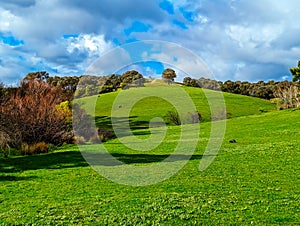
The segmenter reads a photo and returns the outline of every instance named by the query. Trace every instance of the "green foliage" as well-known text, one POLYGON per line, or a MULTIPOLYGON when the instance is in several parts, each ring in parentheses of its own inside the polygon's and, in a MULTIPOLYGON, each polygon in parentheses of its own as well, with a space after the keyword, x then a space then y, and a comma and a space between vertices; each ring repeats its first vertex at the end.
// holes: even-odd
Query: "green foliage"
POLYGON ((105 84, 106 78, 103 76, 97 76, 83 75, 82 77, 81 75, 79 82, 78 80, 77 88, 75 93, 75 97, 77 98, 95 95, 99 94, 101 91, 101 87, 105 84))
POLYGON ((100 93, 102 94, 103 93, 107 93, 115 91, 114 90, 114 89, 113 85, 104 85, 101 89, 100 93))
POLYGON ((183 84, 187 86, 196 87, 200 87, 200 86, 199 82, 195 79, 193 79, 189 77, 185 77, 183 80, 183 84))
POLYGON ((184 85, 194 87, 198 87, 207 89, 220 91, 244 95, 261 98, 269 100, 275 98, 275 94, 280 87, 286 86, 290 86, 295 83, 286 81, 279 82, 275 82, 272 80, 267 82, 261 81, 254 83, 228 80, 223 83, 223 82, 205 78, 201 77, 200 79, 193 79, 189 77, 185 77, 183 81, 184 85))
POLYGON ((80 77, 74 76, 69 76, 61 77, 57 76, 51 77, 49 76, 46 81, 48 81, 46 82, 55 86, 58 86, 62 88, 67 91, 75 92, 77 86, 79 81, 80 77))
POLYGON ((298 66, 293 68, 290 68, 290 71, 293 76, 293 82, 297 82, 297 80, 300 84, 300 59, 298 62, 298 66))
POLYGON ((116 74, 111 74, 113 75, 108 76, 106 81, 104 85, 111 86, 113 87, 113 91, 116 91, 120 86, 120 85, 122 82, 121 76, 116 74))
POLYGON ((64 114, 68 115, 68 116, 72 114, 71 105, 70 101, 64 101, 62 102, 58 105, 56 106, 58 111, 60 111, 64 114))
POLYGON ((140 87, 144 85, 144 79, 142 75, 138 72, 134 70, 130 70, 132 71, 128 71, 121 75, 121 78, 123 87, 125 86, 123 85, 129 86, 129 87, 134 85, 140 87))
POLYGON ((175 70, 168 68, 167 68, 163 71, 162 75, 162 79, 166 80, 167 81, 169 82, 167 83, 172 83, 176 77, 176 73, 175 70))
POLYGON ((58 105, 56 105, 56 109, 59 115, 64 117, 65 118, 65 122, 67 126, 65 130, 69 132, 72 131, 72 106, 71 102, 67 100, 67 101, 62 102, 58 105))

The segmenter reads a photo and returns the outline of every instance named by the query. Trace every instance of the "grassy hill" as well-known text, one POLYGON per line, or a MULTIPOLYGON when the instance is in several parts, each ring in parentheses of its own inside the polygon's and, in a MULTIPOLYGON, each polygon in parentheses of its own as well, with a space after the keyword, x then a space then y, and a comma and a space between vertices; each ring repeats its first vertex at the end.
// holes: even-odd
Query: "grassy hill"
MULTIPOLYGON (((297 225, 300 221, 300 181, 299 175, 300 147, 299 143, 300 131, 300 110, 272 111, 274 106, 263 100, 229 94, 223 94, 232 117, 227 120, 226 133, 218 154, 210 166, 204 171, 199 171, 202 155, 208 142, 212 123, 217 124, 221 121, 202 123, 196 149, 188 163, 173 176, 162 182, 147 186, 129 186, 115 183, 101 176, 88 165, 75 145, 64 146, 55 152, 36 156, 14 157, 7 159, 0 158, 0 178, 1 182, 0 199, 0 225, 30 224, 43 225, 70 225, 74 224, 95 225, 194 225, 246 224, 263 225, 273 224, 278 225, 297 225), (232 138, 236 139, 236 143, 227 142, 232 138), (271 111, 262 114, 260 110, 271 111), (240 106, 247 107, 248 111, 240 106)), ((167 158, 177 144, 180 136, 180 126, 168 126, 166 136, 158 147, 148 152, 132 150, 121 143, 119 139, 113 139, 103 145, 119 160, 131 166, 152 166, 167 158)), ((145 112, 164 113, 168 110, 166 103, 162 104, 154 98, 145 102, 153 101, 153 111, 146 110, 145 104, 135 105, 132 115, 138 116, 131 120, 145 121, 149 119, 145 112), (139 116, 136 112, 145 113, 139 116)), ((112 102, 118 93, 104 94, 98 99, 97 112, 100 117, 108 113, 110 108, 107 104, 112 102)), ((187 92, 196 100, 197 109, 205 115, 204 106, 200 89, 187 88, 187 92)), ((136 131, 140 139, 149 138, 148 129, 137 128, 136 131)), ((146 92, 147 88, 127 90, 132 95, 141 91, 146 92)), ((185 139, 187 154, 194 140, 185 139)), ((197 125, 187 125, 191 137, 197 125)), ((184 152, 181 157, 172 161, 183 162, 184 152)), ((104 157, 98 164, 108 165, 104 157)), ((153 131, 159 133, 161 128, 154 128, 153 131)), ((124 170, 119 176, 128 176, 124 170)), ((87 148, 93 149, 94 145, 86 145, 87 148)), ((114 168, 121 167, 116 165, 109 167, 114 168)))
MULTIPOLYGON (((169 111, 175 110, 171 103, 159 97, 161 95, 169 94, 171 100, 181 101, 184 105, 185 98, 180 95, 176 96, 177 88, 173 86, 167 86, 155 83, 142 88, 133 88, 128 90, 104 94, 101 94, 100 97, 94 96, 80 99, 85 105, 85 109, 87 109, 89 113, 99 117, 97 122, 101 125, 105 125, 109 122, 112 111, 112 107, 116 98, 121 94, 126 98, 119 106, 124 107, 130 102, 130 100, 140 96, 149 96, 143 99, 142 99, 135 104, 131 110, 130 115, 132 123, 133 123, 143 126, 148 126, 148 122, 155 117, 163 117, 168 124, 166 116, 169 111), (157 93, 157 96, 150 96, 150 93, 157 93), (95 108, 92 104, 97 103, 95 108)), ((220 97, 223 97, 225 101, 226 107, 227 118, 232 118, 256 114, 260 114, 264 112, 272 111, 276 109, 275 105, 266 100, 245 96, 227 93, 221 93, 210 90, 203 90, 198 88, 188 87, 181 87, 190 97, 195 105, 196 108, 202 117, 202 122, 211 121, 211 114, 209 104, 219 105, 222 106, 222 101, 220 97)), ((224 111, 225 109, 220 108, 220 111, 224 111)))

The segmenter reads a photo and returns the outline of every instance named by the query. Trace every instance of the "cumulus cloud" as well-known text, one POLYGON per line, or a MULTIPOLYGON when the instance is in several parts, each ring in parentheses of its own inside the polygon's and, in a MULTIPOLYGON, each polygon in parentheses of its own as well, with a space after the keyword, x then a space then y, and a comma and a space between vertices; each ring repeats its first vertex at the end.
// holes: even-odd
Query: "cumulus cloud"
POLYGON ((203 58, 214 73, 217 78, 222 80, 233 79, 248 80, 252 81, 272 79, 278 80, 283 76, 289 75, 288 68, 294 65, 299 57, 296 53, 300 46, 299 39, 300 24, 295 23, 295 19, 300 12, 297 1, 276 1, 276 3, 268 0, 260 1, 211 1, 205 0, 198 4, 191 4, 191 1, 186 0, 182 1, 173 1, 175 6, 175 11, 183 7, 188 11, 192 10, 193 14, 191 16, 195 20, 192 22, 187 22, 189 29, 182 32, 170 29, 166 29, 166 26, 157 27, 157 37, 162 37, 166 40, 172 40, 190 49, 203 58))
MULTIPOLYGON (((293 67, 299 58, 300 43, 299 39, 300 31, 300 26, 295 19, 300 14, 299 1, 295 0, 284 1, 260 0, 251 1, 231 0, 220 0, 216 1, 206 0, 199 1, 185 0, 156 0, 152 1, 132 0, 104 0, 100 1, 62 0, 45 1, 41 0, 3 0, 0 4, 0 36, 11 37, 11 40, 20 40, 21 45, 15 48, 7 43, 0 42, 1 57, 0 79, 5 80, 19 78, 19 73, 23 73, 33 70, 48 70, 58 74, 82 74, 91 62, 119 44, 124 44, 133 40, 160 40, 178 43, 202 58, 214 74, 217 79, 223 80, 232 79, 256 81, 271 78, 277 80, 289 75, 288 68, 293 67)), ((192 67, 190 60, 179 59, 176 63, 179 68, 192 67)), ((134 53, 129 51, 125 54, 121 62, 127 62, 127 57, 134 61, 134 53)), ((156 52, 158 58, 168 57, 169 52, 156 52)))
POLYGON ((6 10, 2 8, 0 8, 0 31, 3 32, 11 32, 11 27, 13 23, 19 23, 22 21, 17 16, 13 14, 8 10, 6 10))
POLYGON ((133 63, 132 59, 128 52, 124 49, 120 47, 117 47, 107 52, 95 60, 88 66, 86 72, 85 70, 85 74, 92 75, 105 75, 112 74, 116 73, 125 67, 132 65, 133 63))
POLYGON ((177 45, 173 43, 165 42, 147 41, 144 43, 152 45, 149 51, 142 54, 143 59, 147 61, 151 60, 163 63, 164 68, 172 67, 171 68, 177 69, 177 76, 176 80, 182 81, 184 77, 189 76, 195 78, 205 77, 208 78, 213 78, 211 73, 207 67, 202 59, 190 50, 181 46, 177 45))
POLYGON ((82 35, 78 35, 80 36, 75 38, 73 37, 68 39, 68 45, 67 50, 69 53, 73 53, 78 51, 81 52, 86 52, 91 56, 95 55, 98 56, 102 53, 108 49, 112 47, 110 42, 106 42, 104 38, 104 35, 97 35, 86 34, 82 35))
MULTIPOLYGON (((99 1, 95 0, 89 1, 77 1, 57 0, 49 1, 35 0, 13 1, 1 1, 0 6, 0 32, 9 34, 15 37, 19 40, 24 40, 24 44, 18 53, 14 48, 6 51, 7 56, 16 59, 20 52, 28 53, 28 56, 35 56, 59 74, 64 73, 68 74, 76 72, 76 74, 82 73, 91 62, 93 57, 97 57, 107 50, 113 47, 112 42, 113 38, 124 40, 120 35, 120 31, 123 31, 129 25, 131 20, 143 19, 145 18, 149 21, 160 22, 163 17, 157 1, 143 1, 139 0, 127 1, 109 0, 99 1), (78 34, 77 38, 66 40, 62 38, 67 34, 78 34)), ((4 69, 5 65, 3 65, 0 72, 1 76, 6 72, 5 81, 10 71, 11 71, 11 78, 15 77, 18 69, 4 69)), ((18 63, 29 69, 40 69, 33 66, 30 67, 22 61, 18 63)), ((29 57, 26 61, 31 61, 29 57)))

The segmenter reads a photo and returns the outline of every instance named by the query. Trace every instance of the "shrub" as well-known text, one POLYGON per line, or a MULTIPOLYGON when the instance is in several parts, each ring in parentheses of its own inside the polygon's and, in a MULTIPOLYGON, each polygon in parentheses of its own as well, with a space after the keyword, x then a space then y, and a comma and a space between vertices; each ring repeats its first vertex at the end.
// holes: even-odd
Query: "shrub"
POLYGON ((67 131, 71 131, 72 129, 72 109, 70 101, 66 101, 62 102, 58 105, 56 105, 56 110, 59 112, 57 113, 65 117, 65 122, 67 127, 67 131))
POLYGON ((115 137, 115 135, 112 131, 105 129, 98 129, 98 139, 102 142, 104 142, 114 137, 115 137))
POLYGON ((7 148, 9 148, 9 145, 10 139, 7 133, 6 133, 2 131, 0 131, 0 147, 7 148))
POLYGON ((100 93, 102 94, 105 93, 113 92, 114 91, 114 87, 111 85, 104 85, 101 89, 100 93))
POLYGON ((57 109, 57 105, 62 102, 62 92, 61 88, 53 86, 44 82, 32 80, 34 81, 23 82, 20 88, 16 89, 15 92, 11 93, 5 100, 0 102, 0 131, 7 134, 10 139, 10 145, 14 148, 21 148, 22 144, 26 143, 30 145, 35 144, 40 142, 51 143, 55 145, 62 145, 71 135, 69 125, 66 124, 66 118, 68 115, 57 109))
POLYGON ((227 115, 226 109, 223 109, 219 111, 214 113, 214 115, 212 115, 211 120, 214 121, 223 120, 230 117, 231 115, 231 113, 228 113, 227 115))
POLYGON ((181 125, 181 121, 179 115, 177 111, 168 111, 167 115, 168 119, 176 125, 181 125))
POLYGON ((10 149, 9 142, 10 144, 10 139, 8 135, 8 134, 2 131, 0 131, 0 153, 2 153, 5 158, 9 156, 10 149))
POLYGON ((75 103, 73 106, 73 128, 76 138, 75 138, 77 143, 84 143, 89 140, 90 140, 90 138, 94 136, 95 132, 94 123, 94 118, 86 113, 84 109, 81 108, 79 104, 75 103))
POLYGON ((300 107, 300 92, 297 86, 293 85, 288 85, 290 86, 282 87, 278 87, 275 93, 274 92, 275 97, 280 99, 280 109, 289 108, 295 108, 300 107))
POLYGON ((52 152, 58 149, 58 147, 53 144, 48 144, 48 152, 52 152))
POLYGON ((192 124, 195 124, 200 122, 202 118, 201 114, 197 111, 196 111, 192 113, 191 112, 187 113, 189 114, 189 120, 190 118, 189 122, 192 124))

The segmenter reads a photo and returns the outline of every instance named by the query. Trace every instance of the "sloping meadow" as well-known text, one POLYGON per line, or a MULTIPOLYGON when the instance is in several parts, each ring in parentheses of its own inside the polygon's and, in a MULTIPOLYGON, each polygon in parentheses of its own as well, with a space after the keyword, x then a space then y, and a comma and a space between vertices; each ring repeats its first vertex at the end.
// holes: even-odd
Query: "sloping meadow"
MULTIPOLYGON (((186 89, 195 101, 197 108, 205 120, 201 122, 195 149, 190 148, 194 145, 195 139, 187 139, 193 136, 199 124, 189 124, 177 126, 168 123, 164 132, 161 127, 148 128, 150 117, 164 114, 168 111, 167 104, 150 97, 143 103, 138 102, 131 111, 132 129, 135 136, 146 143, 153 133, 164 135, 160 143, 152 150, 140 151, 144 146, 132 148, 126 146, 126 136, 115 138, 101 144, 92 144, 64 146, 59 150, 51 153, 33 156, 15 157, 0 160, 1 181, 0 200, 0 225, 17 224, 58 225, 76 224, 95 225, 153 225, 246 224, 296 224, 300 222, 300 186, 299 169, 300 153, 299 145, 300 127, 300 110, 269 111, 274 110, 274 106, 263 100, 224 93, 227 108, 232 117, 226 121, 226 132, 221 147, 211 164, 203 171, 198 170, 209 141, 212 126, 223 121, 211 122, 201 106, 202 94, 192 88, 186 89), (97 166, 101 168, 118 169, 124 164, 134 167, 152 167, 163 162, 166 166, 173 163, 184 163, 176 173, 163 181, 143 186, 133 186, 116 182, 131 176, 127 171, 119 172, 114 181, 97 171, 97 166), (99 145, 104 147, 97 156, 102 156, 94 167, 79 153, 85 150, 95 150, 99 145), (170 160, 166 161, 180 142, 184 143, 182 152, 170 160), (182 127, 186 127, 186 139, 182 139, 182 127), (111 155, 120 164, 110 164, 111 155), (230 139, 235 139, 236 143, 229 143, 230 139), (150 103, 155 107, 147 108, 150 103)), ((100 95, 97 101, 96 116, 108 121, 109 104, 118 93, 100 95)), ((126 90, 134 94, 138 89, 126 90)), ((161 171, 158 177, 165 172, 161 171)))

